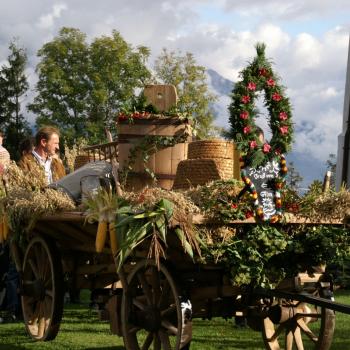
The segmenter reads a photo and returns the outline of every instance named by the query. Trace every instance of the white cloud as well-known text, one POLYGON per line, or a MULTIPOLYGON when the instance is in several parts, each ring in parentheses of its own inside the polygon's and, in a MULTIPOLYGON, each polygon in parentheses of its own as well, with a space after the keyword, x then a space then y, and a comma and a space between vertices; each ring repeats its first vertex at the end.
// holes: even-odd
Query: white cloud
MULTIPOLYGON (((216 71, 227 79, 237 81, 239 73, 255 55, 254 46, 258 40, 267 43, 266 56, 272 59, 276 71, 282 79, 282 84, 288 87, 287 91, 292 103, 297 131, 295 148, 298 151, 313 155, 319 159, 327 157, 328 153, 336 152, 337 136, 341 129, 346 66, 350 24, 349 20, 350 4, 349 0, 287 0, 282 2, 275 0, 248 0, 243 2, 218 0, 214 3, 208 0, 149 1, 139 0, 107 0, 97 3, 91 0, 70 0, 65 3, 52 0, 35 0, 31 1, 13 0, 2 7, 0 14, 0 61, 4 61, 8 54, 7 45, 14 36, 19 36, 21 44, 28 49, 30 80, 32 88, 36 80, 34 69, 37 62, 36 51, 47 41, 54 37, 62 26, 79 28, 89 39, 103 35, 109 35, 113 29, 118 30, 125 39, 134 46, 145 45, 151 48, 152 58, 158 55, 163 47, 173 50, 179 49, 183 52, 192 52, 198 63, 216 71), (202 22, 200 10, 207 3, 219 13, 224 8, 224 16, 232 15, 232 22, 222 21, 219 14, 210 21, 202 22), (316 31, 312 31, 315 24, 319 25, 316 31)), ((221 118, 219 123, 224 125, 226 106, 230 101, 226 96, 220 99, 221 118)), ((32 90, 28 95, 29 100, 34 94, 32 90)))
POLYGON ((61 14, 63 10, 67 10, 67 5, 65 4, 54 4, 52 8, 52 12, 48 14, 44 15, 39 18, 38 27, 43 29, 47 29, 52 28, 54 24, 54 20, 61 17, 61 14))

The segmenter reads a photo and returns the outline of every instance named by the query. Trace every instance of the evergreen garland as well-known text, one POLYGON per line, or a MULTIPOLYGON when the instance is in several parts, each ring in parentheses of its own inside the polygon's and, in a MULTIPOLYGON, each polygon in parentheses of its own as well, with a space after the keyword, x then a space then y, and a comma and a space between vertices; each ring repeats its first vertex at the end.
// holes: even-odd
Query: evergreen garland
POLYGON ((229 134, 235 142, 238 148, 242 153, 242 159, 245 166, 249 165, 255 167, 260 165, 273 158, 289 151, 293 138, 293 130, 291 108, 288 98, 284 96, 284 88, 278 84, 278 78, 273 71, 271 64, 265 57, 265 44, 256 44, 257 55, 253 61, 240 73, 241 81, 237 82, 232 93, 232 102, 229 107, 230 117, 229 116, 230 128, 229 134), (259 139, 259 133, 255 123, 257 112, 254 101, 259 91, 264 91, 265 104, 270 116, 269 123, 272 133, 272 137, 269 143, 267 142, 262 143, 259 139))

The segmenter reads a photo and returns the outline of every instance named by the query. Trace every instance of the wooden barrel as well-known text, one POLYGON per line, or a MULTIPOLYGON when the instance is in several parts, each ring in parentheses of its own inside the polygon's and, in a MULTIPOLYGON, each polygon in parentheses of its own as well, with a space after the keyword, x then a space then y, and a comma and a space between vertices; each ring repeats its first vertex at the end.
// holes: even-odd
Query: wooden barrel
MULTIPOLYGON (((141 143, 147 135, 162 136, 171 136, 180 135, 185 132, 190 133, 190 127, 188 123, 176 117, 165 117, 153 116, 146 119, 135 119, 131 125, 128 121, 119 122, 118 127, 118 140, 119 144, 118 148, 120 169, 122 170, 128 165, 130 152, 135 147, 141 144, 141 143)), ((158 151, 150 156, 146 166, 150 171, 154 173, 157 180, 156 185, 165 189, 171 189, 175 178, 177 166, 179 162, 187 158, 188 142, 184 142, 158 151)), ((145 168, 141 153, 137 155, 131 171, 129 171, 127 183, 127 190, 138 191, 148 185, 152 187, 153 181, 149 174, 145 171, 145 168)))

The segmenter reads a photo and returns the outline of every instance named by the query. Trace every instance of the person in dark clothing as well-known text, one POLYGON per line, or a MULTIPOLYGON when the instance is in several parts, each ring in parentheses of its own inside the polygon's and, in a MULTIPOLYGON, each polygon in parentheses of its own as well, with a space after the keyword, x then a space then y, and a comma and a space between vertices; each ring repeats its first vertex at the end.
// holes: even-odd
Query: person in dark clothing
POLYGON ((12 322, 17 320, 20 316, 21 312, 19 296, 18 290, 19 284, 19 277, 14 263, 11 259, 9 248, 8 244, 1 244, 0 247, 0 310, 4 311, 5 315, 4 317, 0 317, 0 323, 7 322, 12 322))

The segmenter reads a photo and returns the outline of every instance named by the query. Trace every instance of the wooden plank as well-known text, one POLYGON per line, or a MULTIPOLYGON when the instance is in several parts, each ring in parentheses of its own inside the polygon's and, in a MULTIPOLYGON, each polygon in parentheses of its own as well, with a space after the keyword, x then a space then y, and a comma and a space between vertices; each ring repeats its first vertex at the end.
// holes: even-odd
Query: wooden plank
MULTIPOLYGON (((318 221, 309 219, 310 218, 300 216, 296 216, 290 213, 284 213, 282 220, 278 224, 282 225, 293 224, 299 224, 322 225, 342 225, 347 222, 348 219, 344 219, 344 221, 338 220, 322 220, 318 221)), ((225 225, 219 222, 212 219, 208 219, 208 218, 200 214, 196 214, 192 216, 192 223, 196 225, 214 224, 220 224, 225 225)), ((243 220, 234 220, 229 222, 224 224, 259 224, 254 217, 243 220)))
POLYGON ((177 94, 176 89, 174 85, 146 85, 144 91, 144 95, 146 98, 148 103, 153 105, 158 110, 162 112, 167 111, 172 107, 176 106, 177 100, 177 94))

